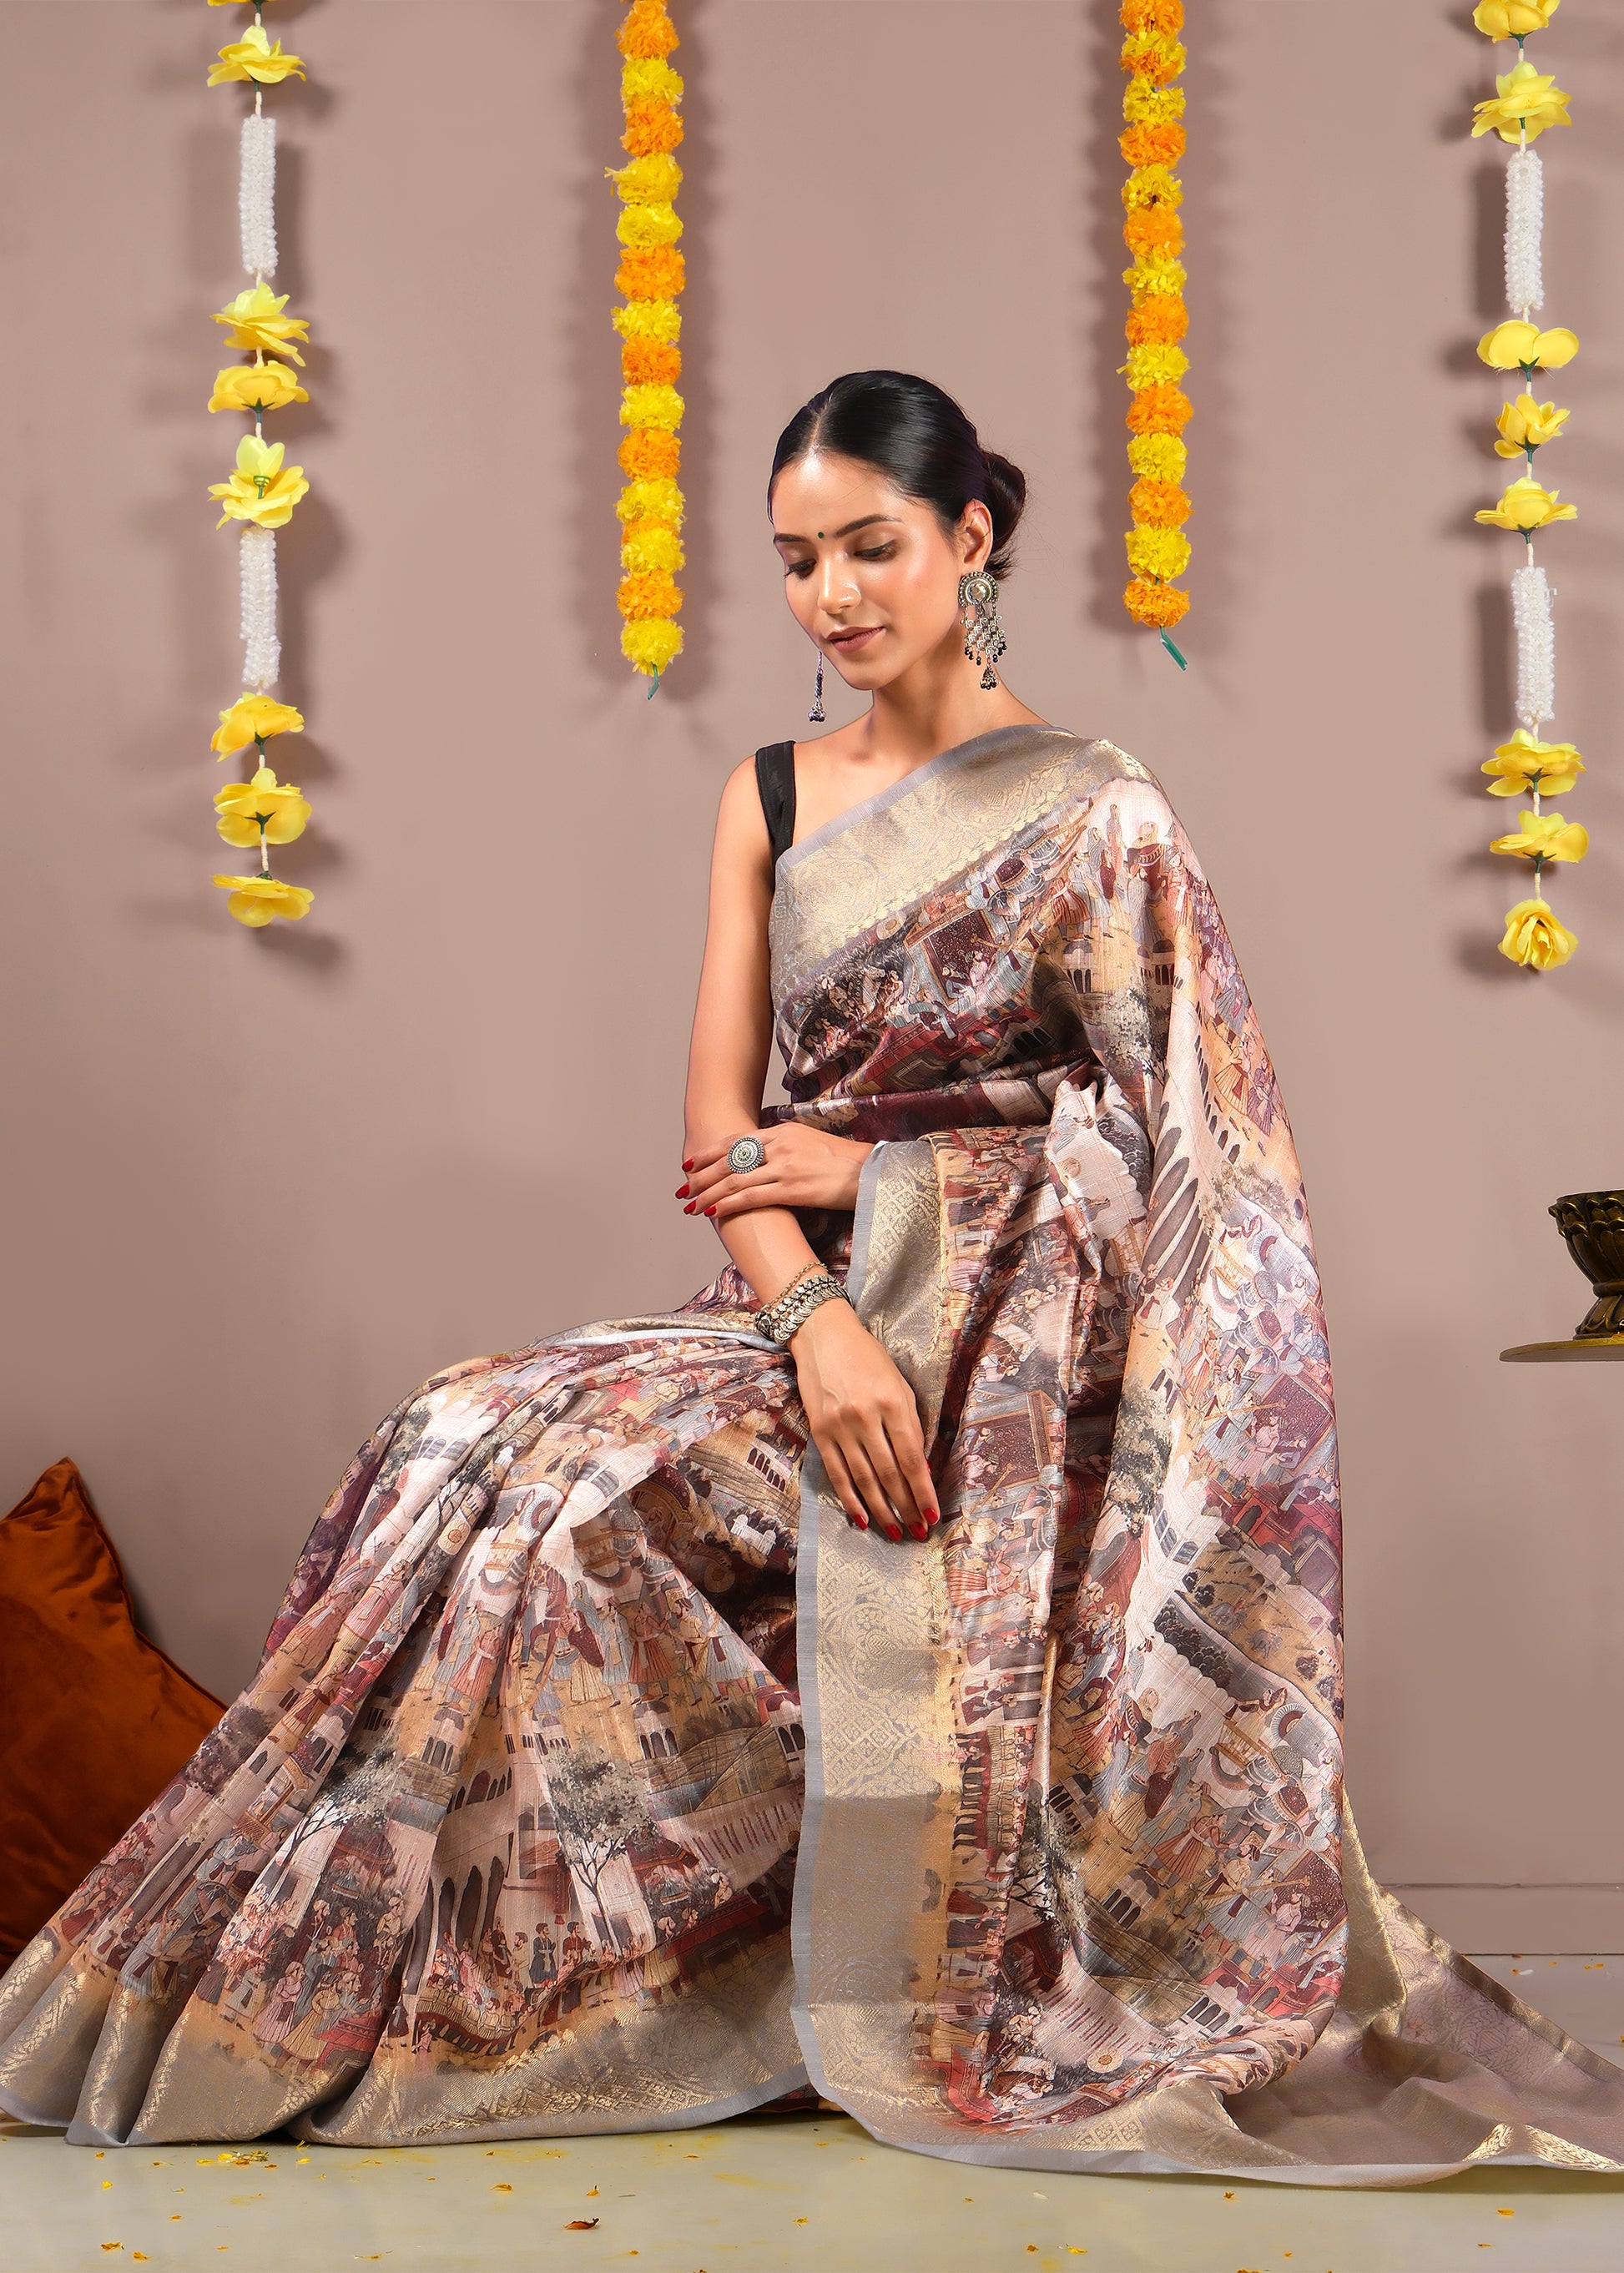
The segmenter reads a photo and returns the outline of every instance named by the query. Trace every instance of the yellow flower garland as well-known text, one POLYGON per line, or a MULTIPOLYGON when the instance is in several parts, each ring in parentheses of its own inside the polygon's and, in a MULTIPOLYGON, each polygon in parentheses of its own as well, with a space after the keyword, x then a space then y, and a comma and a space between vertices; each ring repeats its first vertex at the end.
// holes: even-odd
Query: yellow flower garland
POLYGON ((255 429, 238 441, 234 471, 208 491, 222 506, 220 525, 242 523, 244 673, 258 679, 258 691, 245 691, 221 716, 211 746, 221 759, 252 746, 258 761, 250 781, 229 783, 214 795, 217 833, 229 845, 259 851, 257 874, 214 874, 214 883, 228 892, 228 913, 251 929, 304 917, 314 894, 271 876, 268 848, 302 835, 312 808, 297 786, 281 783, 264 760, 267 738, 304 727, 300 711, 262 691, 276 671, 274 529, 286 524, 310 485, 300 467, 284 465, 285 445, 264 440, 263 414, 310 397, 289 364, 302 368, 309 321, 284 314, 289 295, 276 295, 265 278, 276 266, 272 206, 274 123, 263 116, 263 86, 304 76, 303 60, 269 41, 261 24, 262 0, 252 0, 254 22, 242 38, 221 49, 208 84, 247 83, 254 88, 253 113, 242 128, 244 258, 255 280, 212 318, 227 329, 232 347, 253 356, 252 363, 229 366, 217 372, 207 409, 249 413, 255 429))
POLYGON ((1182 434, 1192 408, 1179 384, 1190 365, 1182 345, 1189 321, 1183 295, 1187 273, 1177 257, 1183 246, 1182 185, 1171 168, 1185 150, 1184 94, 1170 84, 1184 68, 1185 50, 1177 36, 1184 26, 1183 0, 1121 0, 1122 68, 1128 76, 1119 147, 1132 170, 1123 188, 1124 241, 1136 259, 1124 274, 1132 304, 1126 323, 1128 361, 1120 368, 1134 397, 1126 421, 1133 437, 1127 449, 1135 480, 1129 499, 1135 525, 1124 536, 1132 577, 1123 596, 1133 619, 1154 629, 1182 669, 1186 662, 1169 634, 1190 607, 1189 595, 1171 583, 1188 566, 1192 548, 1181 531, 1192 506, 1182 485, 1187 458, 1182 434))
POLYGON ((1529 795, 1533 806, 1518 815, 1519 828, 1491 841, 1491 852, 1531 862, 1535 890, 1507 911, 1499 951, 1520 967, 1543 971, 1565 964, 1578 947, 1577 936, 1556 918, 1545 897, 1544 874, 1553 864, 1583 860, 1590 846, 1587 829, 1544 807, 1542 799, 1570 792, 1586 765, 1574 744, 1540 739, 1540 731, 1554 707, 1554 634, 1545 573, 1534 565, 1534 532, 1575 517, 1577 508, 1533 475, 1535 452, 1561 435, 1570 414, 1553 401, 1540 402, 1527 390, 1536 370, 1564 367, 1579 350, 1579 340, 1567 326, 1543 329, 1531 319, 1544 298, 1541 259, 1543 189, 1540 161, 1529 146, 1548 128, 1568 124, 1568 95, 1525 60, 1525 36, 1547 26, 1561 0, 1478 0, 1472 20, 1491 41, 1515 39, 1519 57, 1511 72, 1498 76, 1496 98, 1476 104, 1473 138, 1492 132, 1516 148, 1508 162, 1506 248, 1507 290, 1514 312, 1481 337, 1477 354, 1492 370, 1522 372, 1526 390, 1502 406, 1496 426, 1495 454, 1524 460, 1524 471, 1475 521, 1522 534, 1525 553, 1511 583, 1518 649, 1516 707, 1522 722, 1483 766, 1491 796, 1529 795))
POLYGON ((622 206, 616 233, 623 250, 615 281, 626 303, 612 317, 621 341, 623 439, 618 458, 627 479, 616 509, 622 524, 622 575, 618 592, 622 652, 656 692, 661 673, 681 650, 683 635, 676 619, 684 596, 674 578, 685 558, 680 534, 685 505, 677 482, 684 402, 674 384, 680 372, 679 296, 684 284, 684 260, 676 245, 683 228, 673 206, 682 171, 672 154, 682 140, 681 79, 665 59, 680 41, 663 0, 634 0, 618 30, 627 165, 611 171, 622 206))

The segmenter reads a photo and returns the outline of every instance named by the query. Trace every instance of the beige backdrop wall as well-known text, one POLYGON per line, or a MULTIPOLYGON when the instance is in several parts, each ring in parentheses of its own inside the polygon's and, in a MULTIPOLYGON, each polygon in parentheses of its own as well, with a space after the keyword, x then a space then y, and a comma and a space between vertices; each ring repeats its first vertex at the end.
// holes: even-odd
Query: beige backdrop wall
POLYGON ((1558 1193, 1620 1182, 1623 484, 1616 434, 1624 311, 1608 281, 1624 231, 1624 23, 1574 0, 1545 49, 1576 96, 1575 128, 1549 136, 1549 316, 1581 331, 1559 479, 1583 514, 1544 548, 1560 590, 1561 725, 1592 757, 1580 811, 1598 844, 1560 896, 1584 948, 1560 977, 1519 976, 1492 949, 1518 878, 1487 858, 1478 762, 1510 723, 1502 591, 1514 546, 1470 522, 1500 473, 1483 439, 1500 398, 1470 345, 1498 313, 1500 156, 1461 132, 1493 62, 1462 0, 1225 0, 1195 13, 1188 184, 1195 562, 1186 676, 1119 611, 1124 499, 1115 8, 1093 0, 687 0, 688 652, 652 703, 616 653, 613 162, 618 129, 613 0, 281 0, 275 27, 313 61, 314 84, 281 96, 282 286, 312 319, 312 406, 278 417, 315 485, 283 546, 288 695, 310 718, 283 768, 315 796, 317 822, 279 865, 319 895, 304 926, 250 935, 222 917, 207 732, 237 684, 233 544, 208 507, 237 429, 203 409, 218 342, 207 314, 235 290, 235 94, 204 87, 207 52, 231 24, 191 0, 0 0, 0 303, 5 309, 6 1111, 4 1493, 65 1452, 81 1463, 160 1639, 220 1691, 245 1677, 293 1557, 337 1473, 380 1414, 430 1369, 577 1321, 677 1300, 711 1275, 717 1249, 671 1199, 710 819, 726 769, 805 718, 810 654, 784 610, 762 518, 764 467, 788 411, 838 370, 889 363, 941 379, 1031 476, 1035 501, 1007 608, 1013 683, 1050 717, 1129 747, 1165 780, 1213 876, 1258 1001, 1300 1138, 1327 1289, 1346 1445, 1353 1789, 1377 1869, 1470 1947, 1624 1947, 1624 1824, 1617 1808, 1624 1377, 1603 1367, 1504 1369, 1501 1346, 1570 1330, 1585 1296, 1544 1212, 1558 1193))

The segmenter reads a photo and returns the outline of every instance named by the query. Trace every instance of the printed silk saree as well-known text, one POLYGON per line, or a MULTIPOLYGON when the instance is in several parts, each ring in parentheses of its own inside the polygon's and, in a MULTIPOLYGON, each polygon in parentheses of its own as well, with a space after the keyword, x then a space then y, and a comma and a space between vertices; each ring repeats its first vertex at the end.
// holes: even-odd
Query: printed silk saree
POLYGON ((808 1218, 809 1234, 917 1390, 945 1519, 924 1546, 852 1533, 822 1479, 785 1353, 754 1332, 749 1290, 733 1269, 675 1313, 604 1323, 440 1373, 391 1413, 344 1475, 299 1560, 258 1674, 195 1757, 18 1960, 0 1992, 0 2103, 89 2143, 250 2138, 287 2123, 303 2138, 375 2146, 708 2123, 812 2083, 883 2140, 941 2156, 1041 2168, 1221 2172, 1300 2182, 1394 2185, 1498 2159, 1610 2172, 1624 2165, 1624 2075, 1475 1970, 1370 1880, 1341 1792, 1338 1501, 1330 1371, 1301 1178, 1267 1053, 1215 905, 1165 798, 1142 767, 1109 743, 1021 727, 965 743, 793 848, 778 865, 771 979, 792 1115, 873 1142, 855 1215, 808 1218))

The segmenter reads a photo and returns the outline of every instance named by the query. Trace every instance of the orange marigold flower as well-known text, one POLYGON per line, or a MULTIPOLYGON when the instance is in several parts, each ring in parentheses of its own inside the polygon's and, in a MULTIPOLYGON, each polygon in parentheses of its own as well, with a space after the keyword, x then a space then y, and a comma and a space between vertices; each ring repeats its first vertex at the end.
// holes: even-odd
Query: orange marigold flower
POLYGON ((1179 432, 1191 418, 1193 410, 1187 396, 1177 386, 1164 384, 1145 388, 1133 397, 1124 420, 1130 429, 1136 433, 1179 432))
POLYGON ((1180 124, 1172 123, 1149 124, 1131 126, 1119 138, 1119 148, 1125 161, 1133 166, 1176 163, 1184 152, 1187 145, 1186 131, 1180 124))
POLYGON ((1184 0, 1122 0, 1118 19, 1125 30, 1132 32, 1147 32, 1159 31, 1171 34, 1181 30, 1184 19, 1184 0))
POLYGON ((1135 521, 1144 526, 1154 528, 1178 528, 1188 519, 1193 507, 1186 492, 1176 483, 1143 476, 1133 483, 1129 494, 1130 509, 1135 521))
POLYGON ((1124 224, 1124 237, 1130 249, 1140 256, 1151 253, 1170 255, 1178 251, 1184 242, 1183 223, 1176 212, 1161 205, 1138 207, 1129 212, 1124 224))
POLYGON ((628 58, 663 58, 679 44, 678 36, 667 13, 664 0, 634 0, 618 31, 616 43, 620 52, 628 58))
POLYGON ((621 352, 622 375, 629 384, 668 384, 675 381, 681 371, 681 353, 675 344, 635 337, 624 341, 621 352))
POLYGON ((1121 68, 1132 77, 1143 77, 1158 86, 1169 82, 1184 71, 1187 52, 1182 44, 1158 33, 1132 34, 1124 43, 1120 58, 1121 68))
POLYGON ((680 442, 675 433, 658 429, 635 429, 628 432, 619 446, 618 458, 621 469, 630 479, 672 477, 677 473, 680 462, 680 442))
POLYGON ((1173 586, 1142 578, 1133 578, 1125 588, 1123 599, 1129 612, 1141 624, 1153 627, 1175 626, 1189 609, 1189 594, 1173 586))
POLYGON ((1185 337, 1188 330, 1188 310, 1183 299, 1177 294, 1159 294, 1151 296, 1130 311, 1125 321, 1125 334, 1130 346, 1175 342, 1185 337))
POLYGON ((627 618, 673 618, 680 611, 683 595, 672 575, 666 571, 650 571, 626 575, 620 582, 617 597, 620 611, 627 618))
POLYGON ((622 146, 634 155, 649 155, 670 153, 682 141, 684 130, 680 115, 668 103, 649 100, 635 100, 626 106, 622 146))
POLYGON ((615 275, 615 287, 628 300, 659 300, 673 298, 681 292, 685 280, 684 256, 672 245, 630 247, 624 252, 615 275))

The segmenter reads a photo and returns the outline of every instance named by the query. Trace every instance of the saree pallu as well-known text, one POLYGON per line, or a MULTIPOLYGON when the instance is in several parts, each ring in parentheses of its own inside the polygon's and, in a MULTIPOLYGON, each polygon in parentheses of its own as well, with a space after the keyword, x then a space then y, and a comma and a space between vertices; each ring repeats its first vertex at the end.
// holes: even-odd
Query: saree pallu
POLYGON ((754 1332, 748 1288, 733 1269, 675 1313, 598 1324, 437 1375, 387 1418, 343 1477, 300 1559, 256 1677, 191 1763, 19 1958, 0 1989, 0 2104, 89 2142, 252 2137, 287 2123, 302 2137, 370 2145, 696 2125, 813 2085, 883 2140, 944 2157, 1051 2169, 1200 2171, 1336 2185, 1408 2183, 1489 2160, 1624 2167, 1624 2075, 1460 1959, 1368 1878, 1342 1789, 1339 1507, 1330 1369, 1302 1180, 1265 1047, 1215 904, 1164 796, 1143 767, 1109 743, 1026 727, 976 737, 796 845, 778 863, 771 975, 790 1115, 871 1143, 854 1217, 808 1217, 808 1235, 917 1392, 944 1520, 921 1546, 852 1533, 826 1485, 785 1354, 754 1332))

